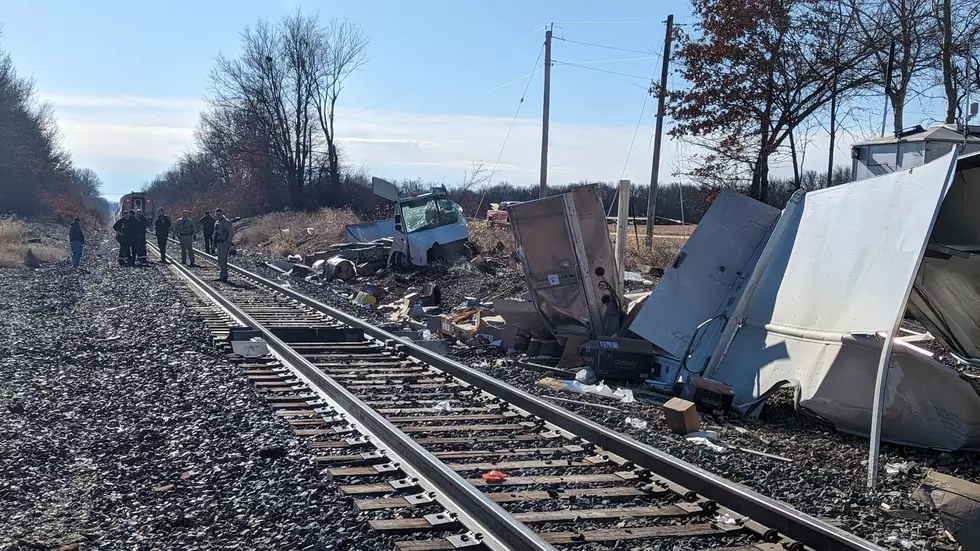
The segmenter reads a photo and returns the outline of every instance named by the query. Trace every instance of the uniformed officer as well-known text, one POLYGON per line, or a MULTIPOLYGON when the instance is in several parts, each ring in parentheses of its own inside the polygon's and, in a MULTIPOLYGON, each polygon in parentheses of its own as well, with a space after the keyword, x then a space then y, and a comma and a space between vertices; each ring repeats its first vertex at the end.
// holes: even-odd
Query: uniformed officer
POLYGON ((234 230, 232 222, 225 218, 222 209, 216 209, 217 220, 213 237, 220 270, 219 280, 224 281, 228 281, 228 258, 234 235, 234 230))
POLYGON ((116 234, 116 239, 119 244, 118 260, 120 265, 124 265, 129 262, 130 252, 130 246, 129 231, 127 227, 130 223, 131 211, 125 210, 121 219, 120 217, 112 227, 116 234))
POLYGON ((166 263, 166 247, 168 243, 168 239, 172 225, 171 219, 165 215, 165 212, 163 208, 159 208, 156 220, 155 221, 155 231, 157 240, 157 244, 160 252, 160 263, 166 263))
POLYGON ((147 251, 146 234, 149 224, 141 209, 137 210, 134 218, 135 222, 133 230, 133 254, 135 257, 135 262, 139 264, 145 264, 147 260, 147 251))
POLYGON ((216 220, 210 213, 210 211, 205 211, 205 214, 198 221, 203 233, 205 244, 206 254, 215 254, 214 248, 212 243, 214 230, 216 224, 216 220))
POLYGON ((181 264, 187 264, 189 258, 189 265, 192 267, 196 266, 193 247, 196 240, 196 227, 194 221, 189 218, 189 212, 183 209, 181 218, 175 223, 175 229, 181 248, 181 264))

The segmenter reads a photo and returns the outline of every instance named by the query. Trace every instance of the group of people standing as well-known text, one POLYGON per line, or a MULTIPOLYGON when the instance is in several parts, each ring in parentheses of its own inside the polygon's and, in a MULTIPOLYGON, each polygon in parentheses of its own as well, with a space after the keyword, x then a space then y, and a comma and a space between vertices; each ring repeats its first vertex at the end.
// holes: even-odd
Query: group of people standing
POLYGON ((141 210, 126 210, 113 226, 113 229, 116 233, 116 240, 120 244, 118 261, 120 265, 133 265, 146 263, 146 234, 148 227, 148 222, 141 210))
MULTIPOLYGON (((220 271, 219 281, 228 281, 228 259, 234 235, 233 223, 225 217, 222 209, 216 209, 213 217, 208 210, 197 222, 190 218, 188 210, 182 210, 182 216, 173 224, 163 208, 159 208, 154 224, 161 263, 167 263, 167 254, 168 236, 175 235, 181 247, 181 263, 192 267, 196 267, 194 245, 197 240, 199 227, 203 234, 206 254, 216 254, 220 271)), ((120 244, 119 255, 119 265, 132 265, 146 262, 146 233, 148 224, 141 211, 128 211, 113 226, 120 244)))

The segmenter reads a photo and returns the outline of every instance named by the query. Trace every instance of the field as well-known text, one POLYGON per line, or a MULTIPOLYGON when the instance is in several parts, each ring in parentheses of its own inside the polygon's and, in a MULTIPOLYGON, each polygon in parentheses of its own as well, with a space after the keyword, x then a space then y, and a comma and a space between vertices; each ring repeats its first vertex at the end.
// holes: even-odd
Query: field
POLYGON ((0 218, 0 267, 25 267, 36 268, 42 264, 54 262, 67 256, 67 251, 59 247, 41 242, 41 234, 21 219, 11 218, 0 218))

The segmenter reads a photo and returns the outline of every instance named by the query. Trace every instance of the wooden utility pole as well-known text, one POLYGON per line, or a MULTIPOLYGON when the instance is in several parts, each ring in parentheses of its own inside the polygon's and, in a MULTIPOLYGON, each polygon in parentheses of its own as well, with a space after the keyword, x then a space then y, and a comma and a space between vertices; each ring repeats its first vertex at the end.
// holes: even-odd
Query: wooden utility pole
POLYGON ((550 75, 552 62, 551 53, 553 23, 550 28, 546 31, 545 47, 544 83, 543 100, 542 133, 541 166, 540 170, 539 197, 544 198, 547 194, 548 143, 549 138, 550 98, 550 75))
MULTIPOLYGON (((620 180, 618 200, 619 204, 617 222, 615 257, 618 269, 618 282, 621 293, 625 294, 625 279, 627 244, 627 226, 629 214, 630 192, 630 180, 620 180)), ((623 295, 618 297, 622 304, 625 304, 623 295)))
POLYGON ((655 211, 658 188, 659 170, 661 151, 666 94, 673 29, 673 15, 669 14, 666 23, 666 33, 663 57, 662 70, 658 95, 658 108, 656 116, 656 122, 651 181, 649 189, 647 208, 647 219, 645 231, 645 243, 648 248, 652 247, 652 241, 654 229, 655 211))

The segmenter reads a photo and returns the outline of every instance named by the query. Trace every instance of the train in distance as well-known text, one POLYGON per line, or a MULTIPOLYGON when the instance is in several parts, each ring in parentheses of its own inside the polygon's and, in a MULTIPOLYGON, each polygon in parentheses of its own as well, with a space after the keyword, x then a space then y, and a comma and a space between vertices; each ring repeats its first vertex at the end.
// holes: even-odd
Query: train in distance
POLYGON ((123 217, 123 211, 132 210, 142 212, 148 223, 151 227, 155 219, 156 206, 153 202, 150 194, 143 192, 132 192, 122 196, 119 201, 115 216, 116 220, 123 217))

